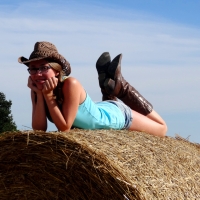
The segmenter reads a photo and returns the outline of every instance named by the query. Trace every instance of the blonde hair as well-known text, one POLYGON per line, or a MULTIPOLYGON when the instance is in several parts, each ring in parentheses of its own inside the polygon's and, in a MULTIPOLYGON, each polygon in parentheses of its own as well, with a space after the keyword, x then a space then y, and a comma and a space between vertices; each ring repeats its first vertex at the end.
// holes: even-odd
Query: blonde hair
POLYGON ((61 83, 63 80, 64 73, 60 64, 54 62, 50 62, 49 65, 55 70, 59 72, 58 78, 61 83))

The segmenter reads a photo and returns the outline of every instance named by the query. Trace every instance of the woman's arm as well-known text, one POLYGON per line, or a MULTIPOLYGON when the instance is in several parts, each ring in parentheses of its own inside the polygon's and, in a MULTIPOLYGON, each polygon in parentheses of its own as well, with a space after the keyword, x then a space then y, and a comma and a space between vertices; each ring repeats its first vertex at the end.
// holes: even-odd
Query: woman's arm
POLYGON ((63 93, 64 99, 62 107, 62 113, 60 110, 58 106, 56 101, 53 96, 53 92, 51 88, 55 88, 55 85, 57 85, 55 78, 53 78, 49 79, 43 90, 43 94, 49 110, 51 116, 53 121, 58 129, 58 130, 67 132, 68 131, 69 131, 75 119, 79 104, 83 102, 84 100, 86 95, 84 90, 80 83, 74 78, 70 77, 71 78, 66 79, 63 85, 62 91, 63 93))
POLYGON ((35 130, 41 130, 46 131, 47 129, 47 124, 46 113, 45 108, 43 95, 42 93, 36 94, 31 90, 32 107, 32 128, 35 130), (37 102, 35 102, 35 95, 37 95, 37 102))
POLYGON ((28 82, 28 86, 31 90, 32 109, 32 128, 36 130, 41 130, 46 131, 47 127, 47 123, 46 114, 45 108, 43 95, 41 90, 37 89, 37 88, 33 83, 32 79, 29 76, 28 82))

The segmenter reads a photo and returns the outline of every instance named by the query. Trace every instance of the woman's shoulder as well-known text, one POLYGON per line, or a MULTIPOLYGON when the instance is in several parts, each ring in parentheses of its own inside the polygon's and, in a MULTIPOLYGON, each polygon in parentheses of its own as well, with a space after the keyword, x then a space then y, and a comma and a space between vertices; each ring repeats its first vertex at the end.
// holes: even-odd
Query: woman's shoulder
POLYGON ((82 85, 81 84, 76 78, 72 77, 68 77, 63 83, 63 86, 62 91, 65 97, 66 94, 66 98, 69 94, 75 94, 79 96, 80 97, 79 104, 83 102, 84 101, 86 97, 86 93, 82 85))
POLYGON ((80 82, 75 78, 73 77, 69 77, 65 78, 65 80, 63 82, 64 85, 71 83, 72 84, 76 84, 80 82))
POLYGON ((64 80, 63 85, 63 89, 65 90, 67 88, 74 88, 74 89, 78 87, 82 87, 81 83, 75 78, 73 77, 68 77, 68 78, 64 80))

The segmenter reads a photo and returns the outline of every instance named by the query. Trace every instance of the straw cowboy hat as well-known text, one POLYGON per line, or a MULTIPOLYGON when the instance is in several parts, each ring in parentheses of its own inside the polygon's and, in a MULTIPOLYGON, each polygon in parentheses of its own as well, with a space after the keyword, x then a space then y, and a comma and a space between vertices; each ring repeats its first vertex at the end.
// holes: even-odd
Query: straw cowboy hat
POLYGON ((38 60, 45 59, 56 62, 56 63, 60 64, 65 75, 67 76, 71 73, 71 69, 70 64, 61 54, 59 54, 57 49, 56 46, 51 43, 43 41, 41 42, 36 42, 34 46, 34 49, 29 58, 29 59, 26 58, 22 56, 18 58, 18 62, 27 66, 28 66, 30 62, 38 60))

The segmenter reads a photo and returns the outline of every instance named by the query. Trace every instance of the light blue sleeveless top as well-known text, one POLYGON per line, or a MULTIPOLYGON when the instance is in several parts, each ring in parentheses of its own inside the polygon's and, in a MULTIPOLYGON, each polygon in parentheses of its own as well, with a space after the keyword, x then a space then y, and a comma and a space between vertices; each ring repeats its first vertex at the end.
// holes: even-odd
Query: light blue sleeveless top
POLYGON ((73 126, 75 127, 85 129, 121 129, 124 127, 125 123, 125 118, 121 110, 114 104, 107 101, 97 102, 96 103, 92 101, 88 94, 86 92, 86 97, 85 101, 81 104, 79 105, 75 120, 74 119, 73 126))

